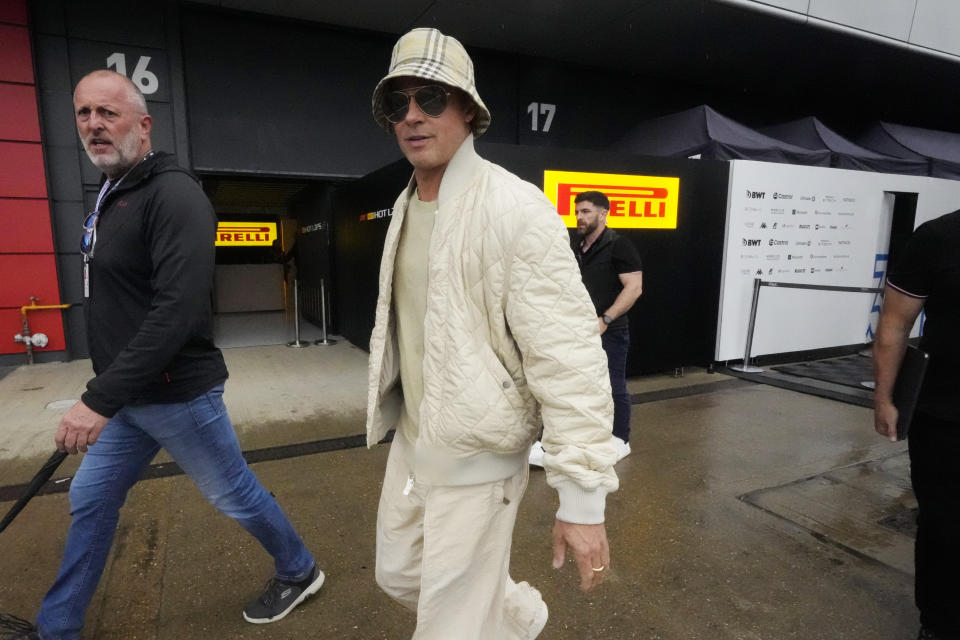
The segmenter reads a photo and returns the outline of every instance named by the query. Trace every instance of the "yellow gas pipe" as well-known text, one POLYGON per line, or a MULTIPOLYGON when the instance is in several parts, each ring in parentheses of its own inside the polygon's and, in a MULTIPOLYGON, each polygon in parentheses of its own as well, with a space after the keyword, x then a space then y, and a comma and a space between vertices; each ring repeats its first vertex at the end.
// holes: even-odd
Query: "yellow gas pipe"
POLYGON ((14 337, 14 342, 21 342, 25 344, 28 364, 33 364, 33 355, 34 341, 32 340, 27 317, 27 313, 30 311, 56 309, 64 309, 69 308, 72 304, 44 305, 37 305, 35 296, 30 296, 31 303, 20 307, 22 319, 22 334, 19 334, 14 337))

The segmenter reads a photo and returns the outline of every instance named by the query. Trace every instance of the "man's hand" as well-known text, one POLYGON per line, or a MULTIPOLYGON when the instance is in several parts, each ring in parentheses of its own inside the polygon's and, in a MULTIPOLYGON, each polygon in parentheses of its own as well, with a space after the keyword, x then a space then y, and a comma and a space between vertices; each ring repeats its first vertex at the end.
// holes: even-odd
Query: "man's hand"
POLYGON ((897 424, 899 415, 896 406, 891 402, 876 402, 874 411, 875 425, 875 430, 881 435, 893 442, 897 442, 897 424))
POLYGON ((601 315, 598 319, 599 329, 600 335, 601 335, 605 332, 608 327, 608 326, 604 321, 601 315))
POLYGON ((61 420, 55 438, 57 449, 72 454, 80 452, 86 452, 88 447, 96 442, 109 419, 88 408, 82 401, 77 401, 65 414, 61 420))
POLYGON ((570 547, 577 565, 581 578, 580 588, 587 593, 602 582, 610 564, 610 553, 604 524, 584 525, 556 520, 553 532, 554 547, 553 560, 553 567, 558 570, 564 563, 568 546, 570 547))

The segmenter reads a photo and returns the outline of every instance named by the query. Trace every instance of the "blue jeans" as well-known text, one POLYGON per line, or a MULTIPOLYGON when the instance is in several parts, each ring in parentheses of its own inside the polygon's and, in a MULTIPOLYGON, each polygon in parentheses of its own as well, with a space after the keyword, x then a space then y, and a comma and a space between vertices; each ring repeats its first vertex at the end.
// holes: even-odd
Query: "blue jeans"
POLYGON ((88 606, 102 574, 117 526, 120 507, 143 469, 163 447, 192 480, 212 505, 235 520, 261 543, 274 558, 277 577, 286 581, 304 580, 315 562, 272 495, 264 489, 246 463, 222 399, 224 385, 220 385, 188 402, 126 406, 108 422, 96 444, 89 448, 71 484, 69 495, 73 520, 68 533, 60 571, 42 604, 37 623, 42 640, 74 640, 78 638, 88 606))
POLYGON ((608 366, 614 406, 613 435, 621 439, 625 442, 629 442, 630 432, 631 398, 627 390, 625 373, 629 346, 629 328, 625 327, 607 328, 601 336, 602 344, 608 360, 608 366))

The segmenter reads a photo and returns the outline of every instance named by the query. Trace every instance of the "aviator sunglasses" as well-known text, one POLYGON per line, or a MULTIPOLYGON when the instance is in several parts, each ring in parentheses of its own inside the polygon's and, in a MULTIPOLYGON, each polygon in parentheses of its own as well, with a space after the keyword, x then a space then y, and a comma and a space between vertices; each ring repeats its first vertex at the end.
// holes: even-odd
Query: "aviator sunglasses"
POLYGON ((391 91, 383 94, 381 104, 385 118, 392 124, 396 124, 402 121, 407 115, 411 99, 415 100, 418 107, 425 115, 435 118, 440 116, 446 109, 448 102, 448 97, 452 92, 440 85, 426 85, 428 86, 413 87, 406 90, 391 91))

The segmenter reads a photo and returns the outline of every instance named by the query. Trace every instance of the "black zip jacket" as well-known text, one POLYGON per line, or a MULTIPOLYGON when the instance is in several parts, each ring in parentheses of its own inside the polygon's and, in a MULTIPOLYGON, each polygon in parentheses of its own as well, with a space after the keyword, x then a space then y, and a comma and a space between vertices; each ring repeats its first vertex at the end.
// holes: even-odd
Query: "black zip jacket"
POLYGON ((89 382, 81 400, 91 409, 109 418, 125 405, 187 401, 223 382, 228 375, 220 350, 214 346, 211 297, 215 256, 214 242, 217 220, 211 205, 193 175, 177 165, 174 156, 158 151, 136 166, 102 202, 93 256, 89 263, 89 297, 83 302, 89 349, 96 377, 89 382))

